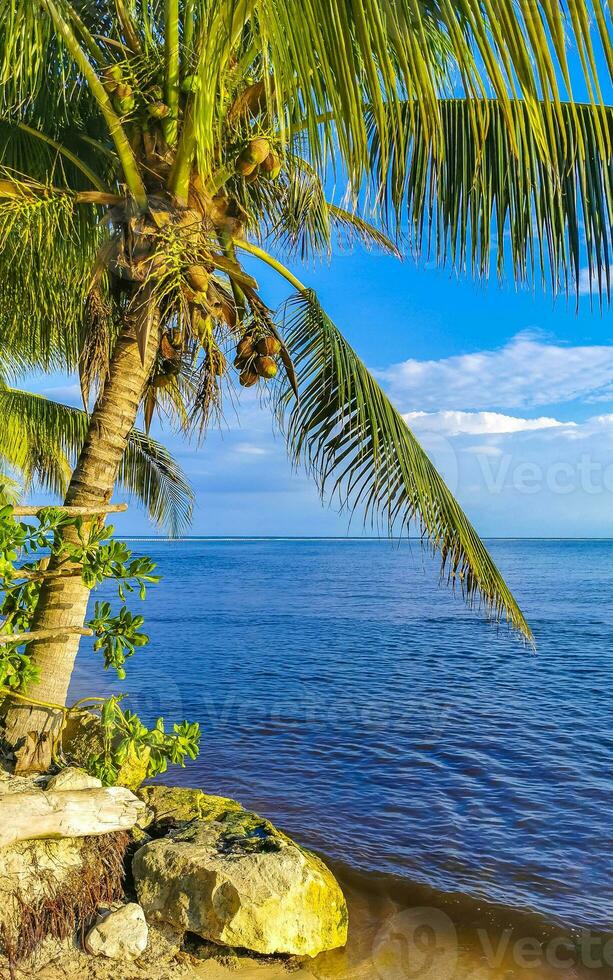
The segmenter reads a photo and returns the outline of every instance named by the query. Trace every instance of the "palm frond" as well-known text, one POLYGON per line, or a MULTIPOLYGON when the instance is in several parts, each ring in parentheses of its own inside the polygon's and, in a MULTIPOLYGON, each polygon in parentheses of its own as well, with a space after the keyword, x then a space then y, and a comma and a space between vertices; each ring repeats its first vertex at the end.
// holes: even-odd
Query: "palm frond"
POLYGON ((121 465, 118 480, 120 485, 128 492, 136 496, 147 509, 150 519, 159 526, 166 528, 170 536, 177 537, 186 530, 191 522, 194 502, 193 491, 183 471, 167 449, 154 439, 137 429, 133 429, 121 465))
POLYGON ((399 258, 401 254, 397 244, 380 228, 353 211, 349 211, 331 203, 327 204, 331 224, 342 234, 344 238, 350 245, 355 239, 367 248, 375 248, 399 258))
POLYGON ((93 208, 76 206, 67 195, 42 188, 41 193, 29 193, 29 185, 23 183, 23 193, 0 198, 0 336, 2 343, 2 358, 10 357, 20 363, 72 368, 78 360, 83 310, 102 233, 93 208))
POLYGON ((3 467, 0 464, 0 506, 10 505, 15 506, 20 500, 23 490, 22 486, 18 482, 5 472, 3 467))
POLYGON ((302 260, 331 255, 335 236, 340 247, 351 247, 356 240, 367 248, 376 248, 400 258, 400 253, 397 246, 383 229, 356 212, 348 210, 327 200, 324 186, 320 176, 306 161, 292 154, 288 158, 284 178, 274 183, 263 181, 247 186, 244 181, 235 181, 236 191, 247 214, 253 216, 253 226, 274 244, 276 250, 288 257, 299 256, 302 260))
MULTIPOLYGON (((25 484, 37 482, 51 492, 61 495, 65 493, 73 465, 82 447, 88 428, 88 416, 82 411, 25 391, 9 388, 0 388, 0 413, 3 423, 0 427, 0 460, 20 475, 25 484)), ((132 429, 120 468, 118 485, 141 502, 154 524, 165 527, 173 537, 185 529, 190 522, 193 506, 193 493, 182 470, 164 446, 136 429, 132 429)))
POLYGON ((78 139, 78 134, 74 128, 59 132, 59 139, 38 128, 21 121, 0 117, 0 166, 7 176, 14 175, 18 179, 24 175, 40 184, 74 192, 96 189, 101 191, 110 190, 109 184, 113 177, 113 169, 109 164, 109 159, 98 152, 88 143, 78 139))
MULTIPOLYGON (((556 165, 556 138, 564 100, 574 98, 568 50, 573 46, 578 55, 574 83, 587 89, 590 105, 603 105, 598 66, 611 54, 610 12, 604 0, 558 4, 547 0, 405 0, 347 3, 336 0, 245 0, 196 1, 202 40, 198 69, 200 88, 195 95, 194 134, 203 171, 209 174, 216 147, 222 142, 223 114, 214 107, 224 102, 238 43, 242 37, 264 84, 268 117, 276 120, 282 139, 299 121, 307 146, 307 155, 320 172, 333 158, 357 195, 369 176, 369 134, 363 106, 369 103, 385 172, 387 157, 402 159, 405 142, 401 125, 403 106, 409 105, 413 130, 418 124, 439 153, 442 136, 441 97, 453 92, 468 99, 471 127, 479 134, 487 123, 483 100, 497 98, 516 153, 522 149, 516 138, 513 104, 520 100, 525 108, 525 132, 530 132, 543 154, 556 165), (598 30, 591 31, 589 12, 593 12, 598 30)), ((610 150, 610 141, 595 112, 594 136, 601 155, 610 150)))
POLYGON ((345 339, 322 310, 312 290, 292 296, 286 307, 285 340, 296 368, 300 398, 296 403, 289 387, 280 392, 277 409, 286 435, 288 450, 293 461, 303 464, 316 480, 322 494, 337 495, 349 511, 362 510, 366 521, 384 519, 390 532, 417 526, 423 539, 441 558, 441 575, 450 585, 459 585, 468 605, 482 605, 494 619, 504 618, 530 643, 533 636, 514 598, 470 522, 402 418, 345 339))
POLYGON ((287 256, 299 255, 302 260, 331 253, 331 231, 330 212, 321 177, 304 161, 299 161, 294 158, 291 162, 285 183, 278 188, 277 193, 272 196, 267 215, 271 223, 269 236, 287 256))
POLYGON ((429 135, 412 118, 410 107, 405 107, 401 124, 408 137, 403 159, 381 155, 375 125, 370 132, 374 187, 380 190, 385 224, 406 228, 407 218, 413 250, 419 254, 433 253, 441 263, 449 259, 458 267, 485 278, 494 262, 500 275, 511 270, 518 281, 541 279, 555 290, 578 290, 581 270, 588 263, 595 292, 610 297, 613 254, 613 171, 610 154, 599 153, 597 133, 598 126, 613 144, 613 109, 600 110, 586 104, 562 104, 550 154, 546 158, 530 126, 529 108, 519 101, 506 109, 496 101, 483 105, 488 123, 482 135, 471 129, 471 108, 465 100, 441 100, 440 111, 443 122, 444 152, 438 155, 429 135), (511 113, 512 130, 504 116, 511 113))

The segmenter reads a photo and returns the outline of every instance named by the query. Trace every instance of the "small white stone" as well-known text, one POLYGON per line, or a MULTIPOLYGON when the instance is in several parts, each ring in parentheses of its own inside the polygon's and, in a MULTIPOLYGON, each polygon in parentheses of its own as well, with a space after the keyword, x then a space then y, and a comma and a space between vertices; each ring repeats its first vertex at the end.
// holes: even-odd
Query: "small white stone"
POLYGON ((101 788, 102 784, 101 780, 89 774, 83 769, 75 767, 68 767, 51 777, 47 783, 46 790, 60 791, 101 788))
POLYGON ((92 955, 103 956, 113 959, 135 959, 145 951, 148 941, 148 928, 143 910, 137 903, 129 903, 99 916, 97 922, 87 935, 84 948, 92 955))

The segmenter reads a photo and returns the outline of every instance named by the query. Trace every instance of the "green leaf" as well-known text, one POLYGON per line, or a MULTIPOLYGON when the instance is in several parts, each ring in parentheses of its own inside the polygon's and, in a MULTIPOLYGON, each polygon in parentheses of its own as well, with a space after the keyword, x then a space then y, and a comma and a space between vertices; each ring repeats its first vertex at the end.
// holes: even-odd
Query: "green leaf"
POLYGON ((530 643, 533 636, 515 600, 478 535, 401 416, 336 327, 322 311, 313 292, 307 291, 287 301, 286 340, 296 366, 301 399, 297 403, 287 387, 279 395, 278 408, 291 459, 306 466, 317 482, 322 494, 336 495, 351 512, 360 508, 365 520, 384 521, 390 533, 407 531, 413 525, 441 560, 441 577, 453 586, 458 586, 469 605, 480 605, 495 619, 505 618, 530 643))
MULTIPOLYGON (((0 431, 0 458, 20 473, 28 486, 35 481, 51 492, 63 495, 87 431, 88 417, 84 412, 27 392, 5 387, 0 384, 0 413, 4 421, 0 431)), ((137 429, 132 429, 120 467, 118 485, 141 501, 156 524, 166 527, 172 536, 183 531, 191 519, 193 504, 193 492, 183 472, 166 448, 137 429)))

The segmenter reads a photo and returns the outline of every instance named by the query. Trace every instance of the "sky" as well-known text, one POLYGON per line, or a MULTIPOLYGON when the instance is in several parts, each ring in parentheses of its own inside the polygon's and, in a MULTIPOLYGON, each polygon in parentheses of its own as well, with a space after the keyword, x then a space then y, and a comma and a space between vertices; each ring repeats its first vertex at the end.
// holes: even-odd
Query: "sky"
MULTIPOLYGON (((391 397, 432 458, 482 536, 579 537, 613 537, 613 358, 611 313, 591 304, 587 269, 583 274, 579 313, 574 301, 491 281, 482 285, 425 261, 399 260, 354 247, 350 252, 336 252, 329 263, 293 267, 302 280, 316 289, 323 305, 391 397)), ((174 433, 167 423, 156 422, 151 432, 172 450, 195 488, 196 504, 191 535, 339 535, 364 533, 358 514, 350 523, 334 502, 322 501, 310 479, 287 462, 282 435, 275 433, 271 417, 252 390, 242 392, 240 405, 227 407, 225 423, 199 443, 174 433)), ((80 404, 76 378, 31 378, 31 388, 56 399, 80 404)), ((135 502, 128 513, 114 521, 120 533, 159 534, 135 502)), ((256 271, 263 295, 273 307, 287 295, 286 284, 260 265, 256 271)))
MULTIPOLYGON (((574 302, 493 279, 482 284, 426 261, 399 260, 357 247, 333 254, 332 261, 306 267, 293 263, 292 270, 318 293, 323 306, 391 397, 440 470, 479 532, 486 537, 613 537, 613 322, 610 310, 592 307, 588 269, 582 269, 579 312, 574 302)), ((194 487, 196 502, 191 535, 341 535, 364 533, 359 514, 350 522, 334 502, 322 501, 311 480, 288 463, 282 438, 274 429, 269 410, 261 407, 254 390, 241 391, 240 404, 226 407, 225 424, 200 443, 176 434, 167 423, 156 421, 151 432, 172 450, 194 487)), ((24 385, 56 399, 81 406, 77 378, 53 377, 29 378, 24 385)), ((248 257, 245 264, 258 279, 264 299, 274 309, 288 294, 288 286, 271 271, 248 257)), ((114 521, 120 533, 160 534, 134 501, 128 514, 114 521)), ((571 45, 567 51, 576 99, 587 97, 576 49, 571 45)), ((606 103, 613 103, 609 72, 597 45, 596 61, 606 103)))

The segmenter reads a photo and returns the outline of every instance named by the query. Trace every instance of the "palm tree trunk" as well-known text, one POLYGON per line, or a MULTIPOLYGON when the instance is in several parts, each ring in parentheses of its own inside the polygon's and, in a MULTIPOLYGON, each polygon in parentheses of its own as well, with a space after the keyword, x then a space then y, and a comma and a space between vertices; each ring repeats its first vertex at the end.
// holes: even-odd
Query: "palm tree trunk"
MULTIPOLYGON (((128 436, 135 422, 142 396, 157 353, 160 329, 151 329, 143 362, 131 325, 126 325, 119 337, 111 360, 108 378, 92 414, 87 435, 66 495, 65 504, 79 506, 96 506, 110 501, 128 436)), ((8 699, 5 703, 3 742, 14 755, 16 772, 44 772, 50 767, 54 740, 61 724, 61 712, 49 708, 35 707, 8 699)), ((40 672, 40 680, 28 688, 27 695, 39 701, 64 705, 81 637, 73 632, 57 639, 30 643, 30 651, 40 672)), ((83 627, 90 590, 84 585, 77 565, 74 575, 44 579, 31 629, 56 629, 64 627, 83 627)), ((74 539, 76 533, 73 527, 64 532, 67 540, 74 539)))

